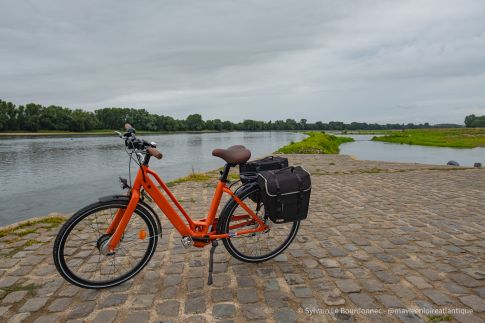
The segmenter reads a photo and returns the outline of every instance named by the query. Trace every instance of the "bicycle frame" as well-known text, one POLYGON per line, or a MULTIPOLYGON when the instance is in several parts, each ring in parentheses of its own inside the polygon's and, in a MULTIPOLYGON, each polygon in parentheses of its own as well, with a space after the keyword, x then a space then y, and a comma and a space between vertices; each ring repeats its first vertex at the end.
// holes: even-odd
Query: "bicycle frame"
POLYGON ((112 235, 109 244, 110 251, 114 251, 118 244, 123 234, 140 199, 141 191, 141 187, 149 195, 181 235, 183 237, 187 236, 193 238, 195 247, 203 247, 215 239, 230 238, 246 234, 261 232, 269 228, 245 203, 238 198, 235 194, 227 185, 227 181, 221 178, 219 180, 206 218, 199 220, 193 220, 179 202, 160 177, 146 165, 142 164, 136 175, 131 191, 131 197, 126 209, 119 209, 105 233, 112 235), (220 204, 223 193, 229 194, 247 213, 242 215, 234 215, 233 218, 240 219, 248 219, 248 221, 229 227, 229 230, 238 228, 250 224, 258 223, 258 228, 243 230, 233 233, 217 234, 215 224, 217 223, 216 214, 220 204), (168 196, 182 214, 187 222, 184 221, 160 190, 156 184, 157 182, 160 187, 168 196), (152 177, 157 181, 155 183, 150 177, 152 177))

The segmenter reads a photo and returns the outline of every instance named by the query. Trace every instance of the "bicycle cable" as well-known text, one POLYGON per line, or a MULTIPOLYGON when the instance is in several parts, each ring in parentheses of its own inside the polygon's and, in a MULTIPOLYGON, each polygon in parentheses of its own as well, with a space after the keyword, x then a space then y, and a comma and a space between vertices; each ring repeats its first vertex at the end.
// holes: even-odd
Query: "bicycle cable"
POLYGON ((136 164, 141 167, 141 163, 138 156, 137 156, 138 158, 137 159, 133 158, 133 153, 134 155, 135 151, 128 151, 128 149, 129 148, 125 147, 125 151, 129 157, 129 171, 128 171, 130 187, 132 186, 131 171, 131 164, 132 160, 135 161, 136 164))
POLYGON ((129 163, 129 169, 130 185, 131 188, 131 160, 134 160, 137 165, 140 166, 142 173, 144 183, 145 181, 145 172, 142 166, 142 163, 140 157, 137 152, 136 149, 134 149, 130 152, 129 152, 127 147, 125 147, 125 150, 127 154, 128 154, 130 158, 129 163), (133 154, 135 154, 137 158, 133 158, 133 154))
POLYGON ((129 174, 128 173, 129 177, 128 175, 129 181, 129 186, 132 187, 131 174, 131 159, 132 161, 131 155, 128 151, 126 145, 125 147, 125 151, 129 156, 130 157, 129 160, 129 168, 128 172, 129 174))

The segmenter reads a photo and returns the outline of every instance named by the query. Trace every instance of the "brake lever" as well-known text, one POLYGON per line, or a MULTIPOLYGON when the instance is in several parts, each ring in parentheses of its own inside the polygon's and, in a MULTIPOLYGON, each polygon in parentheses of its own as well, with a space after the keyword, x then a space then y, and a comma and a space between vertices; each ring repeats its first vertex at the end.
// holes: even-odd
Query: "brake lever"
POLYGON ((113 132, 115 133, 121 138, 123 138, 122 134, 120 133, 122 132, 116 131, 113 132))

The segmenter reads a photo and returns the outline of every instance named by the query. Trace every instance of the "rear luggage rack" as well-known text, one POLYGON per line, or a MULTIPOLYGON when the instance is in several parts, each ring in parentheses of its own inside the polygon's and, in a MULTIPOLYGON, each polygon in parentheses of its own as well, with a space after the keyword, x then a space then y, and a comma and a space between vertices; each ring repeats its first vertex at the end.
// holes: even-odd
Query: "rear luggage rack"
POLYGON ((284 157, 276 156, 270 156, 257 160, 251 161, 244 164, 240 165, 240 177, 242 184, 249 182, 253 182, 257 181, 258 173, 262 171, 271 170, 276 170, 288 167, 288 159, 284 157))

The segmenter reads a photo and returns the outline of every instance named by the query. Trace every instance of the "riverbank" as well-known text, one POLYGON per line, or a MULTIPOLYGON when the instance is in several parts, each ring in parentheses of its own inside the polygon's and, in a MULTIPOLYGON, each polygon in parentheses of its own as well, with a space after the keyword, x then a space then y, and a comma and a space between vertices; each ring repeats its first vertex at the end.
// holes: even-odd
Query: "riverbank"
MULTIPOLYGON (((43 136, 47 137, 52 136, 52 137, 75 136, 111 136, 115 135, 114 130, 101 130, 97 131, 76 132, 64 131, 49 131, 27 132, 0 132, 0 137, 30 137, 43 136)), ((227 131, 216 131, 212 130, 192 131, 145 131, 141 130, 136 132, 137 135, 161 135, 166 134, 189 133, 216 133, 229 132, 227 131)))
MULTIPOLYGON (((21 228, 21 235, 9 234, 0 238, 0 249, 3 255, 0 264, 0 314, 5 321, 48 322, 62 322, 70 320, 131 322, 135 320, 143 322, 156 321, 162 317, 175 322, 192 320, 211 322, 224 318, 238 322, 281 317, 291 322, 308 320, 309 315, 300 309, 318 304, 330 310, 318 315, 318 321, 332 321, 343 319, 335 310, 362 308, 380 309, 384 314, 364 314, 348 312, 344 320, 358 322, 381 321, 429 321, 433 317, 425 311, 404 314, 396 311, 388 315, 388 308, 443 308, 468 310, 450 314, 448 318, 463 322, 485 320, 483 305, 483 238, 482 211, 485 207, 485 170, 465 168, 431 167, 424 165, 363 161, 340 155, 287 155, 290 163, 304 166, 312 175, 312 192, 308 219, 303 221, 295 241, 281 256, 258 265, 235 261, 220 245, 215 253, 214 286, 206 285, 209 249, 182 249, 178 234, 161 213, 163 238, 148 266, 133 279, 117 287, 104 290, 87 290, 67 284, 57 272, 52 262, 52 245, 58 228, 39 223, 21 228)), ((186 181, 174 184, 173 193, 182 200, 188 213, 197 218, 206 216, 213 193, 213 178, 203 180, 198 177, 196 181, 186 181)), ((93 259, 78 257, 79 260, 88 262, 93 259)), ((73 253, 89 251, 85 248, 73 253)))
POLYGON ((443 147, 458 148, 468 148, 485 147, 485 128, 452 128, 448 129, 414 129, 402 131, 383 131, 384 136, 376 136, 371 140, 376 141, 387 142, 401 144, 417 145, 443 147))
POLYGON ((291 154, 338 154, 340 150, 339 147, 341 144, 354 141, 352 138, 330 135, 324 132, 311 131, 303 133, 309 136, 298 142, 293 142, 277 150, 278 153, 291 154))

